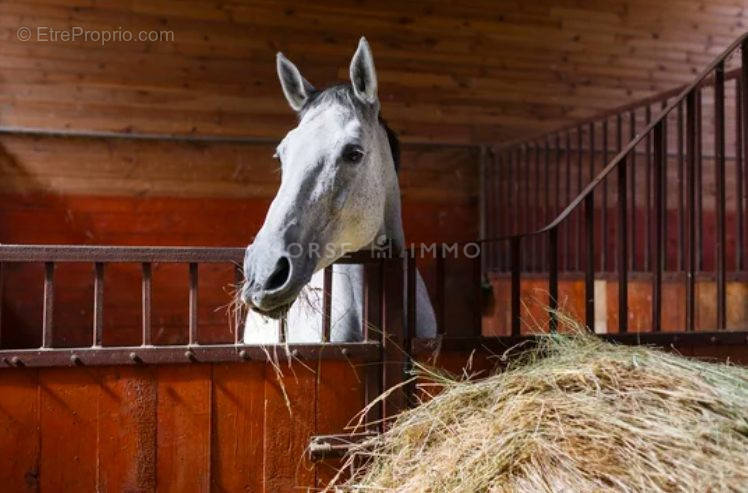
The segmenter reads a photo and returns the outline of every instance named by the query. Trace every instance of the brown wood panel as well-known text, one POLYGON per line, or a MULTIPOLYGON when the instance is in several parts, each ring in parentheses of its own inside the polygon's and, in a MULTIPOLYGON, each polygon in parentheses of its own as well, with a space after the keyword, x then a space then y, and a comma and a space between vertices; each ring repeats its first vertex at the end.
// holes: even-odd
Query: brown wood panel
POLYGON ((571 0, 544 0, 530 4, 482 0, 468 3, 401 2, 386 1, 368 4, 326 1, 300 5, 296 2, 240 1, 225 5, 217 2, 143 3, 111 2, 82 9, 71 1, 13 2, 3 3, 0 27, 4 33, 0 61, 4 89, 0 93, 4 124, 31 127, 248 135, 278 138, 293 120, 277 85, 273 56, 282 49, 314 84, 347 79, 347 65, 359 36, 364 33, 372 44, 379 74, 384 113, 407 139, 464 142, 484 142, 534 134, 685 82, 744 29, 747 12, 732 0, 657 2, 641 0, 578 2, 571 0), (17 29, 21 26, 64 28, 75 25, 88 29, 169 30, 174 34, 171 42, 46 42, 17 40, 17 29))
POLYGON ((98 408, 100 389, 99 375, 96 370, 84 368, 56 368, 39 370, 40 412, 40 449, 39 488, 43 491, 95 491, 97 487, 97 464, 99 440, 98 432, 99 418, 98 408))
MULTIPOLYGON (((317 367, 317 388, 316 433, 320 435, 344 433, 353 430, 347 426, 358 423, 354 419, 365 406, 364 397, 364 382, 366 369, 361 362, 351 361, 319 361, 317 367)), ((316 486, 323 489, 336 474, 340 465, 340 461, 330 460, 316 464, 316 486)))
POLYGON ((109 492, 122 491, 154 491, 156 487, 157 433, 157 391, 156 370, 152 368, 133 368, 124 367, 99 370, 98 430, 97 455, 97 491, 109 492))
POLYGON ((0 462, 0 481, 4 490, 17 492, 30 491, 38 491, 39 483, 40 436, 39 417, 39 399, 38 374, 37 370, 20 369, 5 371, 0 377, 0 449, 4 458, 0 462))
POLYGON ((216 364, 213 369, 212 436, 211 462, 212 466, 211 481, 211 490, 221 492, 230 492, 237 491, 258 492, 262 491, 264 465, 263 461, 265 397, 265 377, 266 365, 262 363, 250 363, 248 364, 216 364))
MULTIPOLYGON (((315 363, 311 362, 296 362, 290 368, 284 364, 275 371, 268 367, 265 374, 265 394, 263 480, 264 491, 284 493, 293 491, 298 487, 306 487, 315 484, 315 474, 314 465, 307 460, 305 452, 310 437, 316 432, 316 386, 317 380, 315 363)), ((273 347, 268 351, 284 351, 283 347, 273 347)))
POLYGON ((203 364, 164 366, 157 368, 158 384, 157 425, 157 487, 159 491, 178 492, 206 492, 210 491, 211 475, 211 426, 212 412, 211 365, 203 364))

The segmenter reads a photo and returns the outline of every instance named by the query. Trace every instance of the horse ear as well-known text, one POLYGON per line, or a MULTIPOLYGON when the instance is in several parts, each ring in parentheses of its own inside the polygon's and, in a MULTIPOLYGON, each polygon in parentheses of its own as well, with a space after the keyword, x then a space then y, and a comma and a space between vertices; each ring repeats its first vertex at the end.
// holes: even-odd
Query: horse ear
POLYGON ((300 111, 311 94, 316 90, 301 74, 295 65, 290 61, 279 51, 276 58, 278 76, 285 96, 292 109, 296 111, 300 111))
POLYGON ((377 92, 377 79, 371 50, 368 43, 364 37, 361 37, 356 51, 351 61, 349 70, 351 82, 356 96, 365 103, 372 104, 376 103, 378 99, 377 92))

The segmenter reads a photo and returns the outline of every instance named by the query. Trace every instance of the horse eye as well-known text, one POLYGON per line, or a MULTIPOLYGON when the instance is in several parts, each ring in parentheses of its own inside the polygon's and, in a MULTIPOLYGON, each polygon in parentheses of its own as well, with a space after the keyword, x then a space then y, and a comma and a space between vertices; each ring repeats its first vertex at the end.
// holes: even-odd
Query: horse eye
POLYGON ((360 147, 351 145, 346 147, 343 151, 342 156, 344 160, 352 163, 356 163, 360 162, 364 155, 363 151, 360 147))

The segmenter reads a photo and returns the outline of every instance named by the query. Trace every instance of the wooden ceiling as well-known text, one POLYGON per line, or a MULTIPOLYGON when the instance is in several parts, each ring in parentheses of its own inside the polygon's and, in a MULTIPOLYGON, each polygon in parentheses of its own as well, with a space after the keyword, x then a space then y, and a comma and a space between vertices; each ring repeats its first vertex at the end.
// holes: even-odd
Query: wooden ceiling
POLYGON ((405 140, 459 143, 495 142, 538 134, 686 82, 747 28, 748 3, 734 0, 628 0, 452 1, 448 2, 384 1, 251 2, 181 1, 6 0, 0 6, 0 126, 104 131, 244 136, 277 139, 295 121, 282 96, 275 76, 274 53, 281 49, 315 85, 346 79, 348 62, 360 35, 365 33, 372 46, 379 75, 384 115, 405 140), (87 30, 168 30, 174 32, 174 42, 63 42, 21 41, 16 37, 20 26, 65 29, 80 25, 87 30))

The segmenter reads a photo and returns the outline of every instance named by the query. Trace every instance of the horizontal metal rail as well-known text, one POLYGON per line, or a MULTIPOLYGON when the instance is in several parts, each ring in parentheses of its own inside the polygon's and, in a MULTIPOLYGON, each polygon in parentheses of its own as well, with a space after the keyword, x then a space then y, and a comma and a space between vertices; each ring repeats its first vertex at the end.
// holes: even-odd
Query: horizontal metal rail
POLYGON ((307 343, 291 344, 284 346, 266 346, 237 344, 153 346, 103 347, 31 349, 8 349, 0 351, 0 367, 66 367, 85 366, 170 364, 179 363, 268 361, 270 357, 273 361, 302 360, 315 361, 319 359, 345 360, 349 359, 370 362, 375 361, 379 358, 380 343, 372 341, 356 343, 321 343, 311 344, 307 343))

